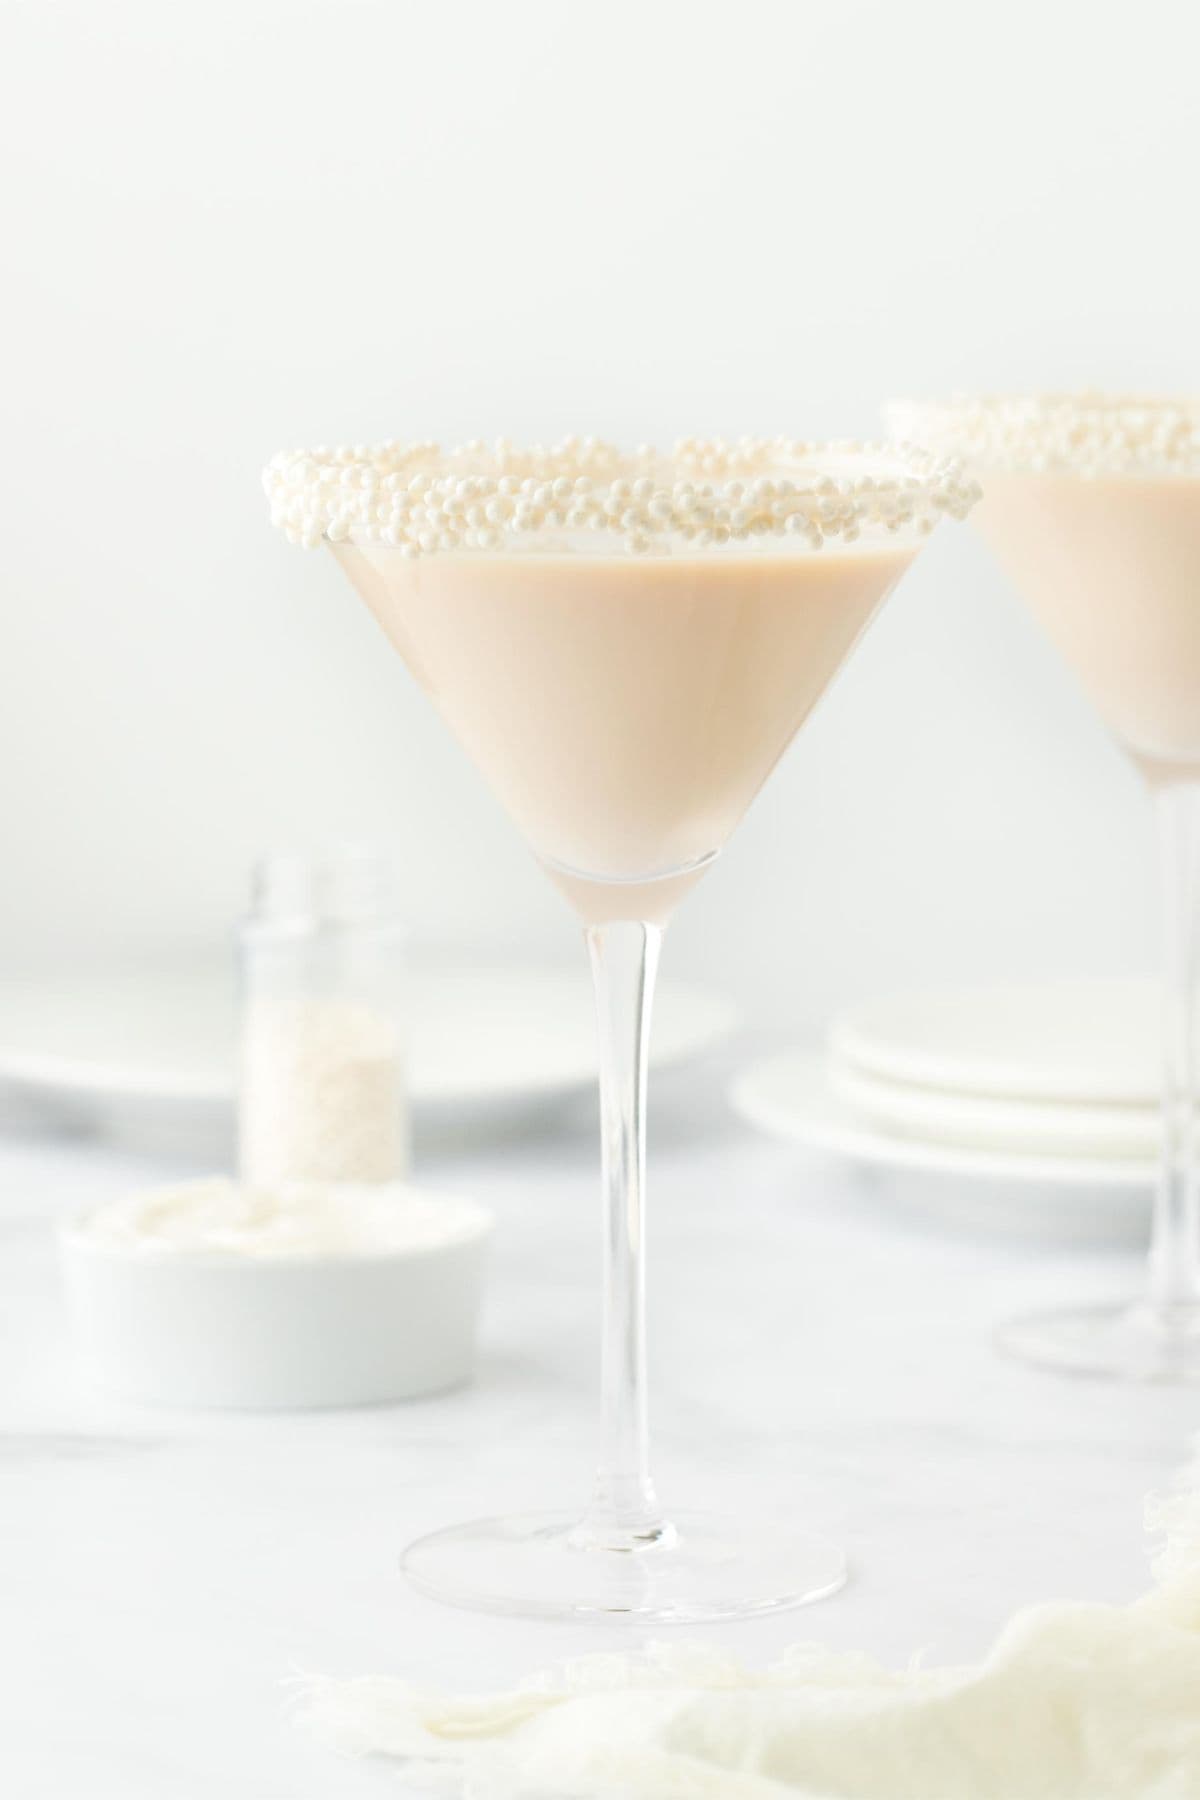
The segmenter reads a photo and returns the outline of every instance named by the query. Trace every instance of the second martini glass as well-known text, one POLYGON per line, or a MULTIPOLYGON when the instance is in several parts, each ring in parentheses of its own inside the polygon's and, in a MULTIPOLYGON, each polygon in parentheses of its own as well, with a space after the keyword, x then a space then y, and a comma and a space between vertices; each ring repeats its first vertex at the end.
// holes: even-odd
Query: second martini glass
POLYGON ((891 407, 888 418, 899 436, 964 456, 984 486, 976 522, 1148 787, 1157 817, 1162 851, 1166 965, 1163 1047, 1162 1145, 1146 1291, 1133 1302, 1058 1311, 1008 1323, 999 1338, 1010 1352, 1048 1368, 1141 1380, 1200 1381, 1200 1169, 1197 1162, 1196 1106, 1200 1081, 1200 403, 1086 394, 983 398, 891 407))
POLYGON ((939 517, 966 512, 974 493, 952 464, 868 446, 689 441, 664 458, 647 449, 629 457, 593 440, 570 440, 553 450, 473 443, 445 454, 429 444, 282 454, 265 476, 275 520, 295 542, 328 545, 419 682, 482 771, 583 923, 595 981, 600 1033, 603 1164, 604 1307, 600 1455, 591 1504, 580 1514, 541 1512, 458 1524, 411 1545, 403 1562, 412 1581, 442 1599, 487 1610, 554 1616, 629 1615, 648 1620, 709 1620, 777 1610, 833 1593, 846 1576, 841 1550, 803 1530, 764 1530, 756 1520, 663 1511, 648 1466, 644 1304, 644 1122, 650 1005, 663 930, 677 902, 718 855, 758 789, 939 517))

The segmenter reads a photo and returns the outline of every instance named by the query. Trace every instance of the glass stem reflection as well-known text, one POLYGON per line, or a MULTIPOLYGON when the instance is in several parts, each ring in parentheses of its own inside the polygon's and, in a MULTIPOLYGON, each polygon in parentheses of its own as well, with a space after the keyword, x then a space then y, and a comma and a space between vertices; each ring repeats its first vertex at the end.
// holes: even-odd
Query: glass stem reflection
POLYGON ((1153 789, 1161 849, 1164 897, 1165 974, 1164 987, 1162 1150, 1150 1258, 1151 1300, 1164 1325, 1200 1306, 1200 1209, 1198 1205, 1196 1114, 1200 1051, 1200 783, 1192 780, 1157 782, 1153 789))
POLYGON ((577 1541, 591 1547, 631 1551, 662 1540, 667 1531, 649 1474, 645 1326, 645 1110, 651 1005, 662 937, 659 927, 632 920, 591 926, 586 933, 595 986, 599 1031, 603 1185, 604 1276, 600 1455, 592 1504, 577 1534, 577 1541))

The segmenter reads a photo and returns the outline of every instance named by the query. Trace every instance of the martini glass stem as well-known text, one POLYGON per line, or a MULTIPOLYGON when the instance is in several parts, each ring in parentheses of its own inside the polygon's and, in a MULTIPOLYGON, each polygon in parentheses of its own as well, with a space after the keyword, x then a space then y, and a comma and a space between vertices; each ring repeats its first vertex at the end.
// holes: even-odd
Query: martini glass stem
POLYGON ((1155 1203, 1150 1260, 1150 1290, 1152 1306, 1166 1324, 1200 1305, 1200 1207, 1198 1201, 1196 1111, 1200 1065, 1200 783, 1189 780, 1157 782, 1153 789, 1162 858, 1165 950, 1162 1137, 1159 1183, 1155 1203))
POLYGON ((599 1028, 603 1190, 604 1279, 601 1375, 601 1445, 592 1503, 576 1538, 589 1547, 631 1551, 662 1540, 668 1531, 649 1475, 645 1323, 645 1112, 651 1007, 662 936, 660 928, 633 920, 592 926, 585 932, 593 971, 599 1028))

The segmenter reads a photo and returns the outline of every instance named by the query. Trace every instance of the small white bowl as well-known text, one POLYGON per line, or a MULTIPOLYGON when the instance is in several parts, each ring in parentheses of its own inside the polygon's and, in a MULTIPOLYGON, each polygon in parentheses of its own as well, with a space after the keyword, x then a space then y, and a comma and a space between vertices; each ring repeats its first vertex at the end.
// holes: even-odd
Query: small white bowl
POLYGON ((90 1229, 95 1215, 83 1214, 60 1227, 59 1244, 68 1302, 81 1359, 97 1385, 131 1400, 164 1406, 261 1410, 359 1406, 411 1399, 461 1385, 473 1374, 477 1323, 492 1216, 474 1202, 419 1195, 445 1215, 446 1238, 347 1253, 249 1255, 233 1250, 176 1250, 108 1242, 90 1229))

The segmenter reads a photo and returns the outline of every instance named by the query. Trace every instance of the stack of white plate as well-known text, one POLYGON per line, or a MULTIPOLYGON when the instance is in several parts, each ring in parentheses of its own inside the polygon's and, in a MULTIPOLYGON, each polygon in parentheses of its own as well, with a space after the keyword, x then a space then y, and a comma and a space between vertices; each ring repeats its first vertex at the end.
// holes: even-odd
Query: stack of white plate
POLYGON ((1107 980, 1031 986, 1005 986, 891 997, 856 1006, 834 1020, 825 1055, 786 1054, 755 1066, 737 1079, 733 1103, 744 1116, 770 1132, 894 1174, 896 1194, 964 1217, 1062 1236, 1115 1237, 1145 1229, 1158 1142, 1159 997, 1151 981, 1107 980))

